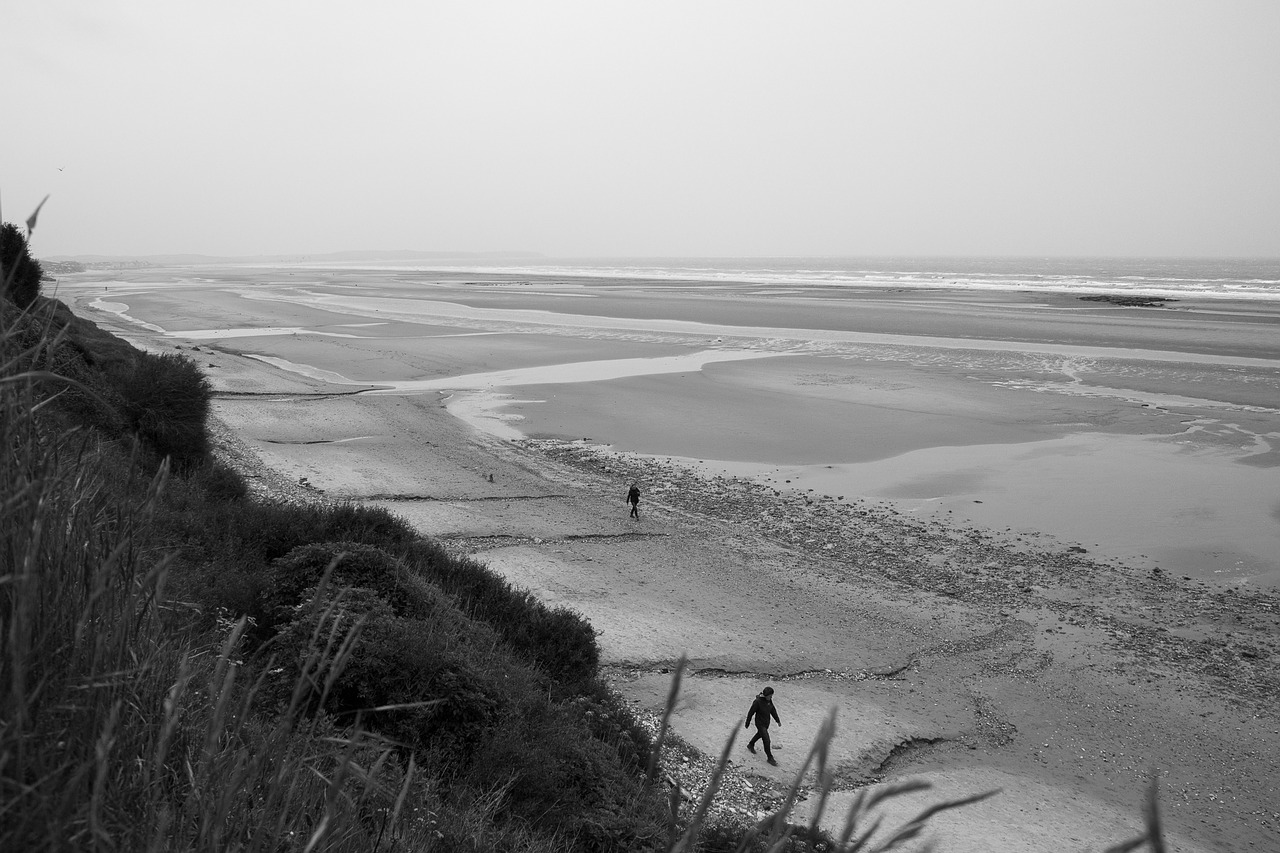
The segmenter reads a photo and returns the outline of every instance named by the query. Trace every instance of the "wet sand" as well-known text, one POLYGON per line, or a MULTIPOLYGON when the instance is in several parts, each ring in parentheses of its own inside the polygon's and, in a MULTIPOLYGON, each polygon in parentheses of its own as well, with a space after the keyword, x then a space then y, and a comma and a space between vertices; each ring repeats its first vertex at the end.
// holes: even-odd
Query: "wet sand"
POLYGON ((763 476, 833 495, 851 493, 898 502, 909 511, 950 513, 991 526, 1032 529, 1150 568, 1224 583, 1280 584, 1280 304, 1202 300, 1153 309, 1123 309, 1054 295, 810 290, 649 282, 478 279, 391 272, 277 270, 213 271, 179 282, 109 286, 106 301, 124 299, 135 313, 163 316, 173 340, 214 342, 283 369, 338 385, 379 386, 379 393, 448 393, 451 410, 499 437, 529 436, 581 440, 637 453, 702 460, 709 469, 763 476))
POLYGON ((160 270, 131 275, 128 284, 64 280, 63 295, 83 315, 152 348, 182 347, 205 365, 219 393, 215 410, 258 462, 303 495, 379 502, 549 599, 578 608, 596 624, 614 680, 642 711, 660 704, 673 660, 688 652, 695 663, 675 725, 687 742, 711 755, 765 678, 777 684, 784 722, 778 770, 735 753, 735 771, 757 781, 760 800, 789 774, 829 706, 839 707, 844 787, 927 774, 945 796, 999 783, 1008 794, 947 822, 946 849, 1099 849, 1136 831, 1146 771, 1159 768, 1176 849, 1265 850, 1280 826, 1274 775, 1280 740, 1275 704, 1280 610, 1272 590, 1278 515, 1276 309, 1225 302, 1171 309, 1084 308, 1064 297, 932 293, 776 294, 724 286, 689 291, 671 283, 515 281, 306 270, 160 270), (761 358, 704 362, 699 370, 596 378, 585 366, 607 359, 690 359, 745 350, 761 358), (627 477, 644 480, 642 522, 627 522, 622 497, 627 477), (556 364, 559 372, 514 373, 556 364))

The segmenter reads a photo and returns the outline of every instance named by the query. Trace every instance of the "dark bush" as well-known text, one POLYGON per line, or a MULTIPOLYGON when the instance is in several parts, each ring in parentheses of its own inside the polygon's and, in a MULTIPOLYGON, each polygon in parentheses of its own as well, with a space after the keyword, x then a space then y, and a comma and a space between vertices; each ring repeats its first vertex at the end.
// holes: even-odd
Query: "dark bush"
POLYGON ((342 503, 327 507, 324 512, 325 538, 332 541, 343 540, 354 541, 398 551, 419 540, 419 534, 410 524, 383 507, 368 506, 352 503, 342 503))
POLYGON ((0 286, 4 296, 22 309, 29 308, 39 295, 42 272, 39 262, 31 257, 26 237, 18 227, 10 222, 0 225, 0 286))
POLYGON ((209 460, 209 441, 205 426, 211 395, 209 383, 196 363, 184 355, 141 353, 132 365, 117 377, 117 385, 123 401, 122 412, 129 427, 160 457, 168 456, 175 471, 183 472, 205 463, 209 460))
POLYGON ((37 400, 41 401, 42 417, 52 416, 66 428, 93 429, 100 432, 102 438, 117 439, 127 434, 119 410, 120 399, 109 382, 87 361, 66 328, 64 320, 69 314, 61 303, 40 297, 25 313, 8 312, 0 345, 0 357, 12 372, 35 371, 54 374, 59 378, 43 377, 34 383, 32 390, 37 400))
POLYGON ((581 711, 550 704, 526 704, 519 716, 509 715, 485 745, 477 751, 465 779, 471 786, 482 787, 507 779, 510 813, 532 824, 578 839, 574 849, 608 851, 652 850, 663 837, 661 811, 652 808, 647 815, 636 799, 636 776, 622 765, 607 744, 583 733, 592 724, 580 718, 581 711))
POLYGON ((371 589, 329 587, 293 608, 292 621, 282 630, 273 648, 274 659, 283 665, 263 690, 264 699, 280 704, 298 683, 313 685, 303 705, 313 711, 321 700, 321 686, 329 681, 322 710, 341 719, 359 713, 365 726, 443 764, 463 762, 488 737, 503 708, 509 703, 509 690, 529 686, 506 667, 485 667, 486 659, 476 649, 493 646, 491 630, 456 613, 430 621, 397 617, 390 605, 371 589), (312 637, 336 646, 361 618, 358 639, 347 656, 332 671, 322 656, 319 670, 312 637), (299 676, 310 660, 311 673, 299 682, 299 676))
POLYGON ((550 607, 534 598, 531 602, 527 643, 529 648, 536 650, 535 658, 541 667, 556 677, 570 681, 576 681, 592 677, 598 672, 599 648, 594 627, 579 613, 562 606, 550 607))
MULTIPOLYGON (((335 506, 267 504, 249 500, 205 507, 197 516, 171 519, 195 549, 220 553, 227 571, 204 575, 202 600, 212 609, 225 608, 236 615, 251 614, 264 630, 276 625, 276 617, 259 602, 246 609, 245 587, 264 587, 263 575, 277 572, 269 564, 305 544, 340 542, 375 547, 402 557, 407 570, 452 598, 466 615, 492 625, 510 648, 543 671, 568 684, 596 675, 600 652, 593 627, 581 615, 565 608, 550 608, 527 591, 514 588, 506 580, 473 560, 451 556, 437 542, 421 539, 407 523, 383 509, 349 504, 335 506)), ((294 583, 282 578, 269 582, 287 587, 268 607, 297 602, 286 598, 316 584, 334 551, 307 552, 325 565, 310 568, 309 580, 294 583)), ((396 599, 398 611, 409 615, 405 598, 396 599)), ((371 586, 347 573, 348 585, 371 586)))
POLYGON ((576 683, 568 697, 569 702, 583 712, 589 710, 594 713, 587 718, 587 726, 594 737, 611 746, 624 766, 634 771, 643 771, 647 768, 653 744, 652 736, 636 718, 631 708, 611 690, 604 680, 598 678, 576 683))
POLYGON ((214 461, 204 467, 198 472, 197 481, 202 487, 207 498, 215 503, 243 501, 248 495, 248 488, 241 475, 234 469, 220 462, 214 461))
POLYGON ((300 546, 272 563, 263 592, 264 598, 262 611, 267 620, 259 624, 264 629, 288 621, 288 617, 319 583, 332 566, 331 588, 360 587, 372 590, 397 613, 403 613, 405 595, 398 587, 397 574, 402 571, 396 560, 384 551, 372 546, 354 542, 319 542, 300 546))
POLYGON ((419 537, 409 524, 383 508, 350 503, 332 504, 285 504, 268 501, 249 500, 211 513, 204 513, 199 520, 204 535, 229 547, 248 558, 265 564, 285 555, 302 544, 347 541, 378 547, 396 554, 419 537))
POLYGON ((359 537, 330 536, 335 532, 326 507, 281 504, 251 500, 210 508, 192 525, 191 534, 234 555, 251 571, 257 571, 301 545, 338 539, 359 541, 359 537))
POLYGON ((248 488, 242 476, 235 469, 216 459, 210 459, 206 464, 187 472, 183 476, 172 478, 166 490, 166 509, 174 513, 201 514, 211 506, 245 501, 248 497, 248 488))
POLYGON ((252 621, 253 628, 248 639, 251 644, 265 640, 271 636, 270 627, 260 630, 256 627, 263 622, 272 622, 263 608, 268 575, 265 565, 246 564, 233 555, 205 553, 196 546, 178 553, 181 557, 194 565, 190 570, 181 574, 178 584, 210 614, 223 613, 236 618, 247 615, 252 621))
POLYGON ((393 550, 417 536, 407 524, 380 507, 368 507, 355 504, 323 505, 293 505, 251 502, 243 506, 230 508, 219 523, 225 526, 225 535, 234 541, 238 550, 256 555, 268 562, 285 555, 301 544, 347 541, 393 550))
POLYGON ((594 629, 583 616, 565 608, 550 608, 527 591, 514 588, 505 579, 471 559, 450 556, 436 543, 419 539, 406 552, 406 561, 411 568, 455 598, 463 611, 494 626, 513 649, 526 656, 542 670, 563 681, 572 682, 593 677, 598 670, 599 650, 594 629))
MULTIPOLYGON (((178 564, 187 576, 190 593, 202 602, 208 612, 225 610, 236 616, 248 615, 261 625, 275 625, 270 613, 263 611, 258 591, 264 587, 273 561, 306 544, 344 541, 391 549, 414 534, 410 527, 383 509, 356 505, 295 505, 274 503, 248 498, 226 502, 168 502, 158 521, 170 537, 180 538, 185 544, 178 564), (219 564, 216 572, 202 566, 213 558, 219 564)), ((271 633, 262 630, 254 631, 254 639, 265 640, 271 633)))

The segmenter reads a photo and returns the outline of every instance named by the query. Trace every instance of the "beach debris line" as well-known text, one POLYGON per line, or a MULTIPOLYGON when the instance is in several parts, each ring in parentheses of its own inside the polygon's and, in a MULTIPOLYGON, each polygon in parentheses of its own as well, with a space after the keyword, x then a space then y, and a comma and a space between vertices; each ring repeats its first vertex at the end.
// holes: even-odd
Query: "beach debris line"
POLYGON ((1138 295, 1119 295, 1103 294, 1101 295, 1088 295, 1079 297, 1080 301, 1103 302, 1123 307, 1165 307, 1166 303, 1179 301, 1178 300, 1166 297, 1138 295))

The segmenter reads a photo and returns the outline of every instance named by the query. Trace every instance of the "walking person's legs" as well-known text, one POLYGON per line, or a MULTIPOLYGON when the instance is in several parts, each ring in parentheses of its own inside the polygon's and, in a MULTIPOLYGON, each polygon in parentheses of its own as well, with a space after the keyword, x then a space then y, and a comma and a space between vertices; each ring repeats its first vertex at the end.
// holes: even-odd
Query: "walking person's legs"
POLYGON ((763 746, 767 759, 770 764, 777 764, 771 751, 771 741, 767 729, 760 729, 757 736, 759 737, 763 746))

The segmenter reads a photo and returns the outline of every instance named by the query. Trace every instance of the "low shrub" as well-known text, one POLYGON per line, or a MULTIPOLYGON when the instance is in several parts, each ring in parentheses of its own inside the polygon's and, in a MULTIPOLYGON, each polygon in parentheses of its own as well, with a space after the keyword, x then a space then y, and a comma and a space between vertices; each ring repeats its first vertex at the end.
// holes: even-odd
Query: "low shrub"
POLYGON ((23 313, 5 317, 6 327, 0 347, 0 357, 10 371, 40 373, 46 378, 32 385, 31 393, 42 409, 42 421, 54 430, 89 429, 98 431, 104 439, 116 439, 127 435, 119 409, 120 398, 111 385, 84 357, 66 326, 65 321, 70 312, 55 310, 62 303, 40 298, 23 313))
POLYGON ((306 507, 252 500, 198 508, 197 512, 167 518, 177 535, 180 530, 187 541, 205 550, 215 548, 244 567, 245 573, 260 573, 274 560, 283 556, 299 546, 316 541, 328 541, 328 537, 321 537, 316 534, 327 532, 323 508, 306 507))
POLYGON ((292 505, 261 501, 252 501, 222 508, 220 512, 204 517, 205 535, 217 540, 227 542, 240 554, 266 562, 280 558, 299 546, 319 542, 347 541, 394 551, 417 536, 409 525, 380 507, 369 507, 348 503, 332 505, 292 505))
POLYGON ((527 623, 523 626, 513 625, 508 641, 518 648, 529 650, 539 665, 551 674, 566 681, 576 682, 591 678, 598 672, 599 648, 594 627, 579 613, 563 606, 549 607, 536 599, 530 602, 527 623))
POLYGON ((266 618, 258 623, 263 629, 270 629, 283 622, 287 622, 315 589, 328 572, 333 572, 329 583, 333 588, 354 587, 366 588, 376 593, 392 612, 403 612, 403 605, 396 606, 404 597, 397 584, 397 574, 402 571, 393 557, 378 548, 355 542, 318 542, 299 546, 272 563, 263 592, 263 602, 260 610, 266 618))
POLYGON ((17 226, 11 223, 3 223, 0 227, 0 293, 20 309, 26 309, 31 306, 39 295, 41 281, 43 274, 39 262, 30 255, 27 238, 17 226))
MULTIPOLYGON (((272 608, 296 604, 298 594, 316 583, 336 553, 331 544, 338 541, 353 554, 371 546, 386 553, 368 557, 378 572, 394 574, 392 554, 400 557, 406 570, 449 596, 469 616, 492 625, 507 645, 516 653, 565 684, 592 678, 598 670, 599 648, 593 627, 579 614, 564 607, 550 607, 473 560, 449 555, 438 543, 421 539, 407 523, 381 508, 349 504, 295 506, 248 501, 203 507, 198 513, 168 520, 193 544, 192 555, 203 560, 210 551, 223 555, 218 573, 201 572, 197 594, 210 609, 251 615, 260 627, 254 636, 265 640, 278 618, 272 608), (273 562, 302 546, 321 547, 307 552, 305 579, 292 580, 279 573, 300 571, 301 564, 288 569, 271 567, 273 562), (246 595, 248 589, 260 591, 269 585, 279 587, 271 601, 246 595)), ((347 585, 369 586, 392 598, 398 612, 407 613, 409 587, 403 577, 394 596, 386 585, 356 578, 352 574, 365 571, 354 564, 339 573, 347 585)))
POLYGON ((250 626, 247 642, 251 649, 271 637, 269 631, 258 629, 260 624, 269 620, 264 607, 268 585, 266 565, 247 565, 233 554, 206 553, 197 547, 181 548, 177 553, 184 565, 181 571, 175 572, 175 585, 188 598, 196 602, 204 615, 203 622, 207 624, 215 618, 248 618, 250 626))
POLYGON ((493 625, 512 648, 552 676, 570 683, 592 678, 598 672, 599 649, 594 628, 580 614, 563 607, 550 608, 527 591, 515 588, 503 578, 472 559, 450 556, 435 542, 417 540, 404 551, 408 566, 455 598, 464 612, 493 625))
MULTIPOLYGON (((183 594, 200 603, 206 614, 224 613, 249 616, 255 625, 248 638, 255 644, 269 639, 277 618, 269 609, 281 602, 268 602, 265 591, 271 582, 272 563, 300 546, 344 540, 363 546, 395 546, 408 527, 382 509, 348 505, 303 505, 281 504, 249 497, 226 501, 209 501, 197 487, 175 489, 175 500, 165 502, 157 516, 158 536, 176 544, 175 580, 183 594)), ((314 580, 294 591, 314 585, 314 580)))
POLYGON ((118 372, 115 378, 122 401, 122 414, 129 428, 160 457, 169 457, 175 471, 186 472, 208 462, 210 449, 205 423, 211 398, 211 387, 198 365, 188 357, 177 353, 156 354, 140 353, 131 367, 118 372))
POLYGON ((211 459, 200 467, 188 472, 182 477, 175 478, 166 492, 165 512, 172 515, 202 513, 209 507, 224 504, 232 504, 247 500, 249 492, 243 477, 234 469, 219 461, 211 459))
POLYGON ((653 743, 651 735, 636 718, 631 708, 600 678, 575 683, 563 700, 581 715, 584 725, 593 737, 610 746, 627 769, 642 772, 648 765, 653 743))
POLYGON ((215 503, 226 503, 242 501, 248 497, 248 487, 239 472, 219 461, 212 461, 196 471, 192 479, 201 489, 208 500, 215 503))
POLYGON ((350 720, 359 715, 363 725, 423 755, 430 753, 436 763, 455 764, 466 760, 492 729, 502 709, 509 705, 509 674, 500 667, 481 670, 473 650, 492 634, 487 628, 462 617, 429 621, 398 617, 388 603, 374 590, 348 587, 340 590, 327 585, 311 590, 311 598, 293 608, 293 618, 270 646, 276 666, 262 694, 265 701, 280 706, 288 704, 350 720), (316 654, 317 645, 325 643, 343 653, 316 654), (295 693, 298 684, 311 685, 302 696, 295 693))
POLYGON ((344 502, 326 507, 321 516, 324 525, 323 536, 316 536, 317 540, 340 541, 355 541, 384 548, 390 551, 400 551, 421 540, 420 535, 408 522, 383 507, 344 502))
POLYGON ((665 835, 663 828, 664 814, 659 800, 638 797, 639 777, 634 768, 628 769, 606 742, 583 734, 591 727, 577 708, 548 703, 527 702, 517 713, 509 714, 475 756, 465 778, 469 784, 481 786, 496 779, 507 779, 508 810, 514 816, 533 825, 554 829, 573 839, 575 849, 593 851, 639 851, 660 849, 665 835))

